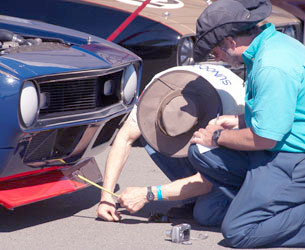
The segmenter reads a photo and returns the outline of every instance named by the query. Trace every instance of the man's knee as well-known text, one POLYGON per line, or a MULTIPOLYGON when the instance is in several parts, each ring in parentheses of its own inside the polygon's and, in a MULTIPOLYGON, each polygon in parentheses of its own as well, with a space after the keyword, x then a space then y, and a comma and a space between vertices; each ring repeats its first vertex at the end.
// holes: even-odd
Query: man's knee
POLYGON ((202 174, 204 174, 206 178, 211 178, 213 179, 219 175, 227 174, 225 172, 220 170, 219 167, 220 163, 218 164, 213 153, 211 151, 204 153, 200 153, 198 149, 196 144, 192 144, 189 148, 188 154, 188 158, 194 169, 202 174))
POLYGON ((203 168, 209 167, 207 163, 206 162, 205 158, 205 154, 201 154, 198 149, 196 144, 192 144, 189 148, 188 153, 188 158, 191 163, 192 164, 194 168, 198 169, 198 168, 202 169, 203 168))
POLYGON ((244 225, 239 220, 237 217, 236 221, 231 220, 226 217, 225 218, 221 226, 221 231, 225 239, 227 244, 231 247, 238 248, 254 248, 258 246, 256 245, 255 239, 251 240, 252 239, 246 236, 251 234, 251 229, 255 229, 256 225, 244 225))
POLYGON ((221 226, 221 231, 225 239, 227 244, 231 247, 238 247, 237 244, 239 241, 239 232, 235 230, 234 229, 230 223, 225 219, 224 220, 221 226))
POLYGON ((191 144, 188 150, 188 155, 189 159, 196 160, 194 161, 198 160, 200 153, 197 148, 196 144, 191 144))

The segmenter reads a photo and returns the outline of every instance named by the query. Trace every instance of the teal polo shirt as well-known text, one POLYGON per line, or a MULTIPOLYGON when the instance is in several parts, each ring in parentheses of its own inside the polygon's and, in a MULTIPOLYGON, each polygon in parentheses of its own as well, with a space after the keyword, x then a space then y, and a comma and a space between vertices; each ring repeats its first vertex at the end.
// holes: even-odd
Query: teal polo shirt
POLYGON ((254 133, 262 137, 277 141, 276 145, 271 151, 305 152, 305 50, 305 46, 298 41, 276 30, 273 24, 269 23, 262 26, 262 31, 252 42, 242 56, 245 63, 247 72, 246 81, 245 110, 245 119, 247 127, 250 127, 254 133))

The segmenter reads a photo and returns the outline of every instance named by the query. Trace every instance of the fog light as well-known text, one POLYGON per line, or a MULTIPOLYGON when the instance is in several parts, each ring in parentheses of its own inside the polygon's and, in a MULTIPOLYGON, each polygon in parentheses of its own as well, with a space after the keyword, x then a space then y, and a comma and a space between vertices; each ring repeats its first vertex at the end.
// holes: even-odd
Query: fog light
POLYGON ((46 92, 44 93, 40 93, 40 109, 45 109, 49 106, 50 102, 50 94, 46 92))
POLYGON ((104 89, 103 91, 105 96, 109 96, 113 94, 113 89, 115 85, 116 84, 112 81, 114 80, 107 80, 104 84, 104 89))

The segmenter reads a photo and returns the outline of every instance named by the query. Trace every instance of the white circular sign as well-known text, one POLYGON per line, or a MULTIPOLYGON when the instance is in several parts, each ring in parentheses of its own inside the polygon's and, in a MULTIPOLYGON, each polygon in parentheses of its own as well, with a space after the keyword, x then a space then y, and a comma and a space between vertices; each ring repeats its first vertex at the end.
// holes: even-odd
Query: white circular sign
MULTIPOLYGON (((155 8, 168 9, 173 9, 180 8, 184 6, 184 4, 182 1, 178 0, 151 0, 149 4, 145 7, 155 8)), ((139 6, 142 5, 145 0, 118 0, 116 1, 122 2, 128 4, 139 6)))

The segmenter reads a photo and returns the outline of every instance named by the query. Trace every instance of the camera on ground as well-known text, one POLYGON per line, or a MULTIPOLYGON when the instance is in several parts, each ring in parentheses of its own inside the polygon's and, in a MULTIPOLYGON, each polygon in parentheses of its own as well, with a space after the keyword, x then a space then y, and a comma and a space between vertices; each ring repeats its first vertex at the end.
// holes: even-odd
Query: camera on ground
POLYGON ((191 240, 190 239, 190 235, 191 227, 189 224, 184 223, 172 227, 172 229, 166 231, 166 235, 171 238, 171 241, 176 243, 180 243, 191 240))

